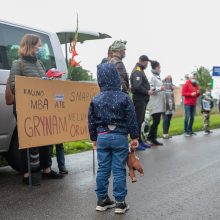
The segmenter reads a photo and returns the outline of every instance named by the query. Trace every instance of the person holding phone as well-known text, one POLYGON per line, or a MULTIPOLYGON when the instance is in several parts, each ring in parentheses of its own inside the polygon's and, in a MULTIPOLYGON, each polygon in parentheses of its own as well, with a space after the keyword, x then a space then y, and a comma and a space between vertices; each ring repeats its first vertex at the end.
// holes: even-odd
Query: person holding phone
POLYGON ((165 110, 164 93, 165 88, 162 81, 160 77, 161 67, 159 62, 157 61, 151 61, 151 66, 152 70, 151 71, 153 75, 150 81, 151 91, 152 89, 153 93, 150 97, 150 99, 148 107, 150 111, 150 113, 153 119, 153 122, 150 128, 149 134, 148 135, 147 140, 150 145, 154 145, 158 146, 159 145, 163 145, 163 143, 159 142, 157 139, 157 135, 158 127, 160 123, 161 117, 165 110))

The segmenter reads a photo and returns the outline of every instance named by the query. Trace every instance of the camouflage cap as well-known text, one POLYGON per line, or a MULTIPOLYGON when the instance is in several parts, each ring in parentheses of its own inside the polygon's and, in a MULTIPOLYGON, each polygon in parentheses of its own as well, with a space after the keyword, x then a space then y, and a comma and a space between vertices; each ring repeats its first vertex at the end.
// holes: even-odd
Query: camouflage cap
POLYGON ((117 40, 116 41, 115 40, 111 46, 111 50, 114 51, 121 50, 125 50, 126 49, 126 45, 127 41, 117 40))

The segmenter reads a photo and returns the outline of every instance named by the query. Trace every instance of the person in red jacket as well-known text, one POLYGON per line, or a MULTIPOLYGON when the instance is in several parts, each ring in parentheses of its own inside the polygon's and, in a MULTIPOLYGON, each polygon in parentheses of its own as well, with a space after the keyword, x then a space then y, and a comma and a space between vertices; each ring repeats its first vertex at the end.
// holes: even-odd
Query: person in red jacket
POLYGON ((195 134, 192 129, 193 125, 196 107, 197 101, 197 99, 200 95, 200 90, 194 75, 192 74, 189 75, 189 80, 186 81, 182 88, 182 95, 184 98, 185 115, 184 126, 184 130, 185 136, 189 137, 190 136, 195 135, 195 134))

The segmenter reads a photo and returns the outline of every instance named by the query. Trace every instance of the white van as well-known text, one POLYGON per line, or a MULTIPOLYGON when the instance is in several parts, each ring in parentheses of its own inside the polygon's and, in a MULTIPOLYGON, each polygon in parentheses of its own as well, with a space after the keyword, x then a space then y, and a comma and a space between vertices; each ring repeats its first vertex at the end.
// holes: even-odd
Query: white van
MULTIPOLYGON (((17 135, 15 135, 16 129, 16 124, 12 109, 12 106, 7 106, 5 103, 5 92, 6 82, 8 78, 10 70, 13 60, 18 59, 18 54, 19 44, 22 37, 26 34, 32 33, 39 35, 42 41, 42 45, 44 48, 46 53, 42 61, 46 69, 57 68, 63 72, 67 73, 67 68, 66 63, 61 46, 61 44, 66 44, 66 49, 68 43, 71 42, 71 37, 74 37, 74 32, 69 31, 65 31, 57 33, 46 32, 37 29, 15 24, 5 21, 0 20, 0 155, 3 155, 7 160, 9 165, 16 170, 20 172, 20 157, 19 155, 17 135)), ((101 34, 96 32, 83 32, 79 33, 79 37, 78 41, 82 42, 86 40, 101 39, 107 38, 111 37, 105 34, 101 34)), ((31 163, 33 170, 39 168, 39 155, 37 149, 31 149, 31 163)), ((67 51, 66 54, 67 57, 67 51)))

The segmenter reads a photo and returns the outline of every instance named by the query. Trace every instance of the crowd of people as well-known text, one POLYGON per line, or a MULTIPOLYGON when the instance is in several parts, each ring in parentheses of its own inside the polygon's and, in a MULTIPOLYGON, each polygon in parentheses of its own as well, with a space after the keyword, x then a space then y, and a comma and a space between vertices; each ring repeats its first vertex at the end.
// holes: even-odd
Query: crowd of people
POLYGON ((144 150, 148 148, 152 145, 164 145, 157 140, 157 134, 158 126, 160 123, 161 117, 163 117, 163 138, 168 139, 169 135, 168 134, 172 115, 175 109, 175 105, 173 91, 175 87, 172 82, 172 78, 171 75, 166 76, 163 81, 160 76, 161 68, 159 61, 152 61, 145 55, 140 56, 138 61, 135 66, 132 72, 131 71, 130 82, 125 66, 122 61, 125 56, 126 46, 126 41, 115 41, 109 48, 108 53, 108 57, 103 59, 101 63, 109 63, 114 64, 119 74, 121 81, 122 91, 128 94, 131 92, 136 114, 139 131, 139 145, 137 150, 144 150), (141 129, 145 116, 147 106, 150 111, 153 121, 147 138, 147 142, 142 141, 141 129), (153 76, 149 82, 147 77, 145 73, 145 69, 147 68, 149 63, 151 64, 151 71, 153 76))
MULTIPOLYGON (((161 64, 157 61, 151 60, 145 55, 140 56, 130 75, 130 80, 123 61, 126 49, 126 41, 115 41, 109 48, 108 53, 108 57, 103 59, 101 63, 97 68, 97 78, 100 92, 91 102, 88 116, 90 137, 93 142, 93 148, 97 150, 98 168, 96 182, 96 192, 98 203, 97 201, 96 211, 104 211, 115 206, 115 213, 124 213, 129 209, 129 205, 125 201, 127 193, 126 180, 126 164, 129 152, 135 150, 145 150, 154 146, 160 146, 164 144, 158 141, 158 127, 163 117, 163 139, 170 139, 169 132, 170 124, 175 108, 174 91, 175 87, 172 81, 172 76, 168 75, 163 79, 161 79, 161 64), (145 118, 146 108, 149 109, 152 121, 146 141, 142 138, 141 129, 145 118), (111 171, 113 174, 113 194, 115 201, 111 200, 108 194, 108 188, 111 171), (148 81, 145 71, 149 63, 151 64, 152 78, 148 81), (130 149, 129 146, 129 137, 130 135, 130 149)), ((192 73, 182 88, 182 95, 184 98, 185 118, 184 123, 184 132, 186 137, 194 135, 193 129, 193 125, 197 101, 198 98, 201 94, 200 89, 195 76, 192 73)), ((209 126, 210 111, 213 106, 213 102, 209 87, 202 98, 202 113, 204 113, 204 127, 207 134, 211 132, 209 126)))
MULTIPOLYGON (((93 142, 93 148, 97 150, 98 168, 96 182, 96 192, 98 200, 96 210, 101 211, 115 207, 115 213, 125 213, 129 208, 125 200, 127 194, 126 179, 126 165, 129 151, 138 150, 145 150, 156 145, 163 145, 158 139, 158 126, 163 117, 163 139, 169 139, 169 129, 172 116, 175 110, 174 93, 175 86, 173 84, 171 75, 167 75, 164 79, 161 79, 161 66, 159 62, 151 60, 145 55, 140 56, 131 73, 130 79, 122 59, 125 57, 126 45, 126 41, 115 41, 109 48, 108 57, 103 59, 101 63, 97 68, 97 79, 100 89, 100 93, 91 101, 88 116, 88 124, 90 137, 93 142), (142 136, 141 131, 142 124, 145 118, 146 108, 150 110, 152 121, 146 141, 142 136), (115 198, 115 202, 111 200, 108 194, 108 188, 111 171, 113 174, 113 195, 115 198), (152 75, 151 79, 148 81, 145 71, 150 62, 152 75)), ((20 44, 19 55, 21 57, 13 62, 8 82, 11 91, 14 96, 15 92, 15 76, 19 75, 27 77, 60 77, 62 73, 49 70, 48 76, 42 63, 38 58, 38 54, 41 47, 41 40, 38 36, 31 34, 26 34, 22 39, 20 44)), ((189 80, 183 85, 182 92, 184 99, 185 116, 184 127, 185 136, 190 136, 196 134, 192 131, 197 99, 201 95, 198 84, 194 75, 189 75, 189 80)), ((65 166, 64 149, 63 144, 56 144, 56 151, 59 173, 51 170, 53 146, 46 146, 39 148, 40 162, 42 173, 42 179, 61 179, 68 171, 65 166)), ((211 133, 209 125, 210 112, 213 105, 213 101, 209 87, 206 91, 202 98, 202 112, 204 115, 204 127, 207 134, 211 133)), ((28 170, 28 154, 26 149, 20 150, 22 164, 23 182, 25 184, 39 185, 39 180, 33 177, 28 170)), ((13 110, 15 118, 17 118, 16 109, 16 100, 13 101, 13 110)))

